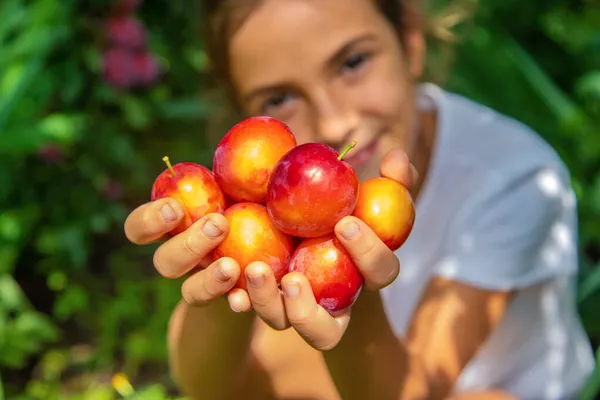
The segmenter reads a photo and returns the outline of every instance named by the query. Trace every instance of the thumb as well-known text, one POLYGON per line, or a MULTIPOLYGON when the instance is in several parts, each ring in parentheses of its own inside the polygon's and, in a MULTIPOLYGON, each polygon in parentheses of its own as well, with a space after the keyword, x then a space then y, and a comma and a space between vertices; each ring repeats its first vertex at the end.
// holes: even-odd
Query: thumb
POLYGON ((418 177, 418 173, 410 161, 405 151, 399 148, 396 148, 389 151, 383 158, 380 165, 380 174, 384 177, 396 180, 410 189, 416 184, 418 177))

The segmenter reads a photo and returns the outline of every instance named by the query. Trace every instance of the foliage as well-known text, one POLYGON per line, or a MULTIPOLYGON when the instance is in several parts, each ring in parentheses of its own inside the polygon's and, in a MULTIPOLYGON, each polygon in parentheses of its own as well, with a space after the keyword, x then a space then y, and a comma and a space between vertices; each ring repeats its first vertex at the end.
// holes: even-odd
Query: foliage
MULTIPOLYGON (((124 218, 132 208, 148 200, 150 183, 164 167, 160 159, 167 152, 173 160, 191 160, 210 166, 212 141, 208 131, 223 111, 209 98, 213 83, 200 39, 198 3, 180 0, 142 4, 138 17, 148 28, 148 46, 156 56, 162 75, 151 85, 119 89, 103 82, 103 54, 107 41, 106 22, 112 12, 105 1, 6 0, 0 3, 0 15, 10 16, 0 24, 0 264, 0 399, 110 399, 118 397, 110 377, 123 370, 145 389, 134 393, 131 398, 162 399, 174 394, 166 369, 165 333, 169 315, 179 296, 179 282, 159 278, 150 264, 154 246, 138 247, 127 244, 122 229, 124 218)), ((481 0, 474 20, 456 27, 461 39, 453 53, 453 65, 445 86, 514 116, 533 127, 558 149, 571 169, 579 202, 582 267, 579 301, 586 328, 594 344, 600 339, 600 309, 591 305, 600 301, 600 135, 600 10, 586 0, 566 2, 529 2, 481 0)), ((582 399, 591 399, 600 387, 600 376, 595 375, 582 399)), ((432 6, 440 10, 448 1, 440 1, 432 6)), ((452 7, 468 7, 472 3, 460 2, 452 7)), ((439 53, 431 52, 434 63, 439 53)))

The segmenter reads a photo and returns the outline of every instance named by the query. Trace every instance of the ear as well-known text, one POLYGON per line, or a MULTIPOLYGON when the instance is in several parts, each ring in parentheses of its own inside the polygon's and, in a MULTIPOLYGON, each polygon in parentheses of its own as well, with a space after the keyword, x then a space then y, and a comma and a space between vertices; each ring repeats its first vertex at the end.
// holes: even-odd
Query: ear
POLYGON ((404 46, 407 53, 409 65, 409 71, 414 80, 419 80, 423 73, 426 55, 426 44, 424 32, 424 27, 421 14, 418 8, 418 5, 408 3, 404 9, 404 26, 402 34, 404 46))

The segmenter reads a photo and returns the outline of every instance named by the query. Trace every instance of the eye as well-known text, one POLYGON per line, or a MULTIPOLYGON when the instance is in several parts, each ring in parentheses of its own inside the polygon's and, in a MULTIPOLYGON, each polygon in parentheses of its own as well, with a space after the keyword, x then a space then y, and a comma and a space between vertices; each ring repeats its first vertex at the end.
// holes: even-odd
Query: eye
POLYGON ((342 65, 341 72, 346 74, 346 72, 350 73, 359 69, 367 62, 370 57, 370 55, 366 53, 358 53, 353 55, 352 55, 345 60, 342 65))
POLYGON ((289 93, 285 93, 281 92, 283 93, 278 93, 270 97, 264 102, 263 107, 263 111, 273 110, 283 106, 291 99, 291 95, 289 93))

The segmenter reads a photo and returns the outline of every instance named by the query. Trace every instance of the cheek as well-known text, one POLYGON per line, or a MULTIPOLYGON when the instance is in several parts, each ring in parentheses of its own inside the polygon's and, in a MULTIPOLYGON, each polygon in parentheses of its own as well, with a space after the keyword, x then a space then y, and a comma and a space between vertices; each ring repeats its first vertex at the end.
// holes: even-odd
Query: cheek
POLYGON ((298 145, 315 141, 315 129, 314 125, 311 121, 315 122, 314 116, 309 111, 305 104, 304 104, 298 108, 292 117, 281 120, 293 131, 298 145))
POLYGON ((401 65, 380 60, 379 64, 374 66, 362 84, 357 87, 354 96, 357 107, 365 118, 375 119, 379 128, 391 134, 403 136, 409 130, 414 102, 410 81, 401 65))

